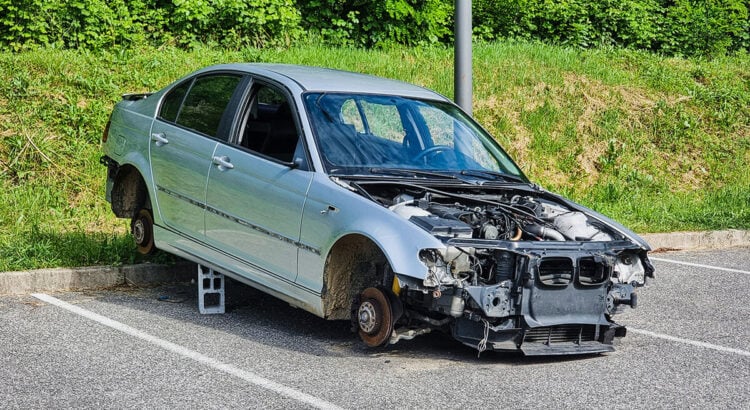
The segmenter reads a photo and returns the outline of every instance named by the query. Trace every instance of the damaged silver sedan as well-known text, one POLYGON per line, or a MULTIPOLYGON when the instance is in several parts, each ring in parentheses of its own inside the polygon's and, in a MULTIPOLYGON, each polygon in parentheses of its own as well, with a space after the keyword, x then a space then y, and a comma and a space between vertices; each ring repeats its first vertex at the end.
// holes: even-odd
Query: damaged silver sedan
POLYGON ((290 65, 236 64, 206 67, 153 94, 126 95, 115 107, 105 134, 103 163, 108 167, 107 196, 117 217, 129 218, 139 250, 147 254, 157 247, 225 274, 319 316, 334 320, 351 320, 354 330, 368 346, 382 346, 437 330, 451 334, 457 340, 478 350, 520 351, 530 355, 586 354, 612 351, 613 338, 625 335, 625 329, 611 319, 626 306, 636 308, 636 291, 653 273, 646 242, 624 227, 595 212, 532 184, 491 136, 445 97, 423 88, 391 80, 340 71, 290 65))

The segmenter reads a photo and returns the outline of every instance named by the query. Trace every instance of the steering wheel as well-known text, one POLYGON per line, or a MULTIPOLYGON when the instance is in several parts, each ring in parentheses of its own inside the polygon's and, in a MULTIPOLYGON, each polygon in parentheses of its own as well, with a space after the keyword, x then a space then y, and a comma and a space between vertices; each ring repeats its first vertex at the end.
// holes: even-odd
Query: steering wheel
POLYGON ((417 154, 411 158, 411 161, 415 162, 420 160, 424 158, 429 155, 433 155, 439 152, 449 151, 453 149, 452 147, 445 145, 435 145, 422 151, 417 154))

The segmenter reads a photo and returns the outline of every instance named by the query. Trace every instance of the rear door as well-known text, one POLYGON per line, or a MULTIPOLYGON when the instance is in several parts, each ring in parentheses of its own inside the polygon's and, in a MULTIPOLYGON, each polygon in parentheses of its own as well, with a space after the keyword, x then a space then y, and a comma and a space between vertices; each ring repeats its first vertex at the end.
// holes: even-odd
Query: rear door
POLYGON ((233 113, 226 109, 236 97, 238 87, 242 80, 242 76, 230 73, 196 76, 173 88, 164 98, 151 132, 150 156, 157 203, 154 208, 166 227, 186 236, 201 239, 204 234, 205 191, 208 172, 213 162, 213 154, 219 141, 227 139, 233 113))

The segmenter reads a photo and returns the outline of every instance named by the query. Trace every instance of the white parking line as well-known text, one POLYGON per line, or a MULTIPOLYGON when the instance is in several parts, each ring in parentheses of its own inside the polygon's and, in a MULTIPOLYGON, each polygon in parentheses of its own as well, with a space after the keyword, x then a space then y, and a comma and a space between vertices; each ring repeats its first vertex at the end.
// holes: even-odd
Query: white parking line
POLYGON ((700 264, 681 261, 676 260, 653 257, 649 256, 649 259, 657 261, 672 263, 696 267, 711 269, 724 271, 731 272, 740 273, 750 275, 750 271, 747 271, 736 269, 719 267, 710 265, 706 265, 700 264))
POLYGON ((45 294, 37 293, 31 295, 42 301, 62 308, 76 314, 150 343, 168 351, 175 353, 244 380, 252 384, 320 409, 341 409, 338 406, 319 398, 307 394, 295 389, 262 377, 253 373, 219 361, 198 352, 159 338, 122 323, 55 298, 45 294))
POLYGON ((635 333, 676 342, 714 350, 722 352, 729 353, 750 357, 750 351, 738 349, 697 341, 677 337, 645 330, 628 327, 626 331, 635 333))

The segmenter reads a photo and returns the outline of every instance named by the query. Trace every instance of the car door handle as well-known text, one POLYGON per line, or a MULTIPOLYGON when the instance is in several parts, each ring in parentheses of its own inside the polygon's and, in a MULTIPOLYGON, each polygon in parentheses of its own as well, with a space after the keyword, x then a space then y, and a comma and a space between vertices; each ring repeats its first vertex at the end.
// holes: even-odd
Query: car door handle
POLYGON ((213 159, 213 163, 218 166, 218 169, 222 171, 228 170, 234 168, 234 166, 231 162, 229 157, 225 156, 214 156, 213 159))
POLYGON ((168 140, 163 133, 152 133, 151 136, 151 140, 155 142, 158 147, 168 144, 168 140))
POLYGON ((329 205, 324 209, 319 212, 324 215, 329 213, 333 213, 338 212, 338 210, 335 206, 331 205, 329 205))

